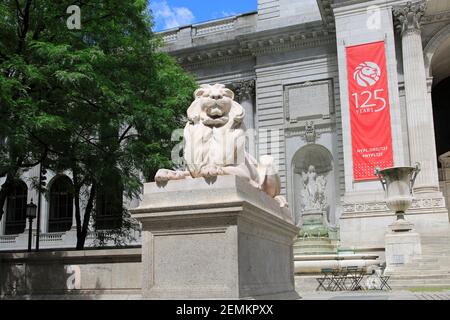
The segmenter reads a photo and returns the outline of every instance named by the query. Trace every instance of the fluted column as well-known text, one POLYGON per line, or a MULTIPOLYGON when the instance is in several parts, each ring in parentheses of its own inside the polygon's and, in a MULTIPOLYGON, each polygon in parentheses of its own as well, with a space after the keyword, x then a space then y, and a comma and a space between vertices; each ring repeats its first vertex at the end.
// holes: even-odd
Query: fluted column
POLYGON ((435 143, 435 138, 432 108, 432 103, 427 88, 427 79, 425 71, 421 34, 420 20, 424 14, 426 7, 426 1, 421 1, 417 2, 408 2, 403 6, 395 8, 393 12, 397 27, 401 34, 402 40, 403 63, 405 90, 409 144, 411 165, 419 161, 423 170, 418 176, 414 188, 416 192, 431 192, 438 191, 439 187, 435 143))
POLYGON ((255 118, 254 96, 255 94, 255 82, 253 79, 239 82, 233 85, 236 96, 236 100, 241 104, 245 111, 244 123, 247 130, 247 138, 246 145, 248 149, 247 150, 252 156, 256 157, 256 141, 255 118))

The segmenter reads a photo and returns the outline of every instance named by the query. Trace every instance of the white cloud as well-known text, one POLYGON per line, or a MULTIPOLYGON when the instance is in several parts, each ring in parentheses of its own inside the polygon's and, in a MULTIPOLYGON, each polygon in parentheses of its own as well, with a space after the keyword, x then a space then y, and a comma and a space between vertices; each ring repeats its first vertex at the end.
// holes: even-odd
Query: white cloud
POLYGON ((192 24, 195 18, 191 10, 185 7, 170 7, 166 0, 160 1, 150 2, 150 6, 157 24, 160 20, 164 24, 163 28, 168 29, 178 27, 184 25, 192 24))
POLYGON ((237 13, 233 11, 224 11, 218 12, 216 11, 211 14, 211 19, 218 19, 226 17, 234 16, 238 14, 237 13))

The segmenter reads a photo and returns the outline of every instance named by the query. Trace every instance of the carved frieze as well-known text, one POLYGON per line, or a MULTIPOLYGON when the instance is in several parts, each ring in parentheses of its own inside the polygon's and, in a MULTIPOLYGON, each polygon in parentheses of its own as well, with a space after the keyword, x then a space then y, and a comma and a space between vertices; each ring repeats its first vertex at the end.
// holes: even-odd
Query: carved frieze
MULTIPOLYGON (((377 202, 353 203, 345 203, 343 206, 344 213, 361 213, 376 212, 391 211, 387 207, 385 201, 377 202)), ((414 199, 410 209, 424 209, 441 208, 445 207, 444 198, 422 198, 418 199, 414 199)))

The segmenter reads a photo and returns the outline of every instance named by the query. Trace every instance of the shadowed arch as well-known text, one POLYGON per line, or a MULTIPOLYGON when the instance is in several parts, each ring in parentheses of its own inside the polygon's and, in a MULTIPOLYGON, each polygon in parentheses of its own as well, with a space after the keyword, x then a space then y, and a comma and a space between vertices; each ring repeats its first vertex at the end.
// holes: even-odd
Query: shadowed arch
MULTIPOLYGON (((450 48, 450 23, 437 32, 428 42, 424 49, 424 57, 426 73, 426 77, 430 77, 434 76, 433 71, 433 63, 435 60, 437 53, 438 55, 444 52, 449 52, 450 48), (447 48, 448 50, 444 50, 447 48)), ((450 72, 450 65, 448 70, 450 72)), ((439 81, 444 79, 438 79, 439 81)))
POLYGON ((21 180, 15 180, 11 189, 7 197, 7 202, 6 200, 7 207, 6 211, 5 232, 6 235, 15 234, 19 234, 24 232, 26 224, 26 214, 27 198, 28 188, 25 182, 21 180))
POLYGON ((49 232, 63 232, 71 229, 73 218, 73 204, 74 194, 73 185, 71 179, 65 175, 59 175, 53 178, 49 186, 49 232))
POLYGON ((292 162, 292 166, 295 172, 299 170, 306 171, 311 164, 315 166, 316 172, 319 174, 323 174, 328 172, 333 169, 333 158, 331 152, 325 147, 321 145, 317 144, 309 144, 299 149, 294 155, 292 162))

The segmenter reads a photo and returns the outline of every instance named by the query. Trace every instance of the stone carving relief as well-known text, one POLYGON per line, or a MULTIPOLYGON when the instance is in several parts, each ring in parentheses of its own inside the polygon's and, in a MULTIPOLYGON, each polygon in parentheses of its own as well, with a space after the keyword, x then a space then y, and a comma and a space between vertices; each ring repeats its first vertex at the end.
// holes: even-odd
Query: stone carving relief
MULTIPOLYGON (((385 202, 367 202, 363 203, 347 203, 343 205, 344 213, 361 213, 384 212, 389 212, 385 202)), ((420 199, 413 199, 413 202, 410 209, 424 209, 443 208, 445 205, 443 198, 422 198, 420 199)))
POLYGON ((427 6, 427 2, 423 1, 414 2, 408 1, 406 5, 394 8, 393 13, 395 19, 396 25, 397 30, 402 34, 412 32, 420 32, 420 26, 421 20, 425 13, 427 6))
POLYGON ((267 155, 261 156, 259 163, 249 154, 245 150, 245 136, 246 130, 243 122, 245 115, 245 109, 234 100, 234 94, 232 90, 228 89, 222 84, 202 85, 194 93, 194 101, 187 110, 188 121, 185 127, 183 135, 184 140, 183 157, 187 168, 183 170, 176 170, 160 169, 155 176, 155 181, 160 184, 165 183, 170 180, 176 180, 201 177, 212 180, 216 177, 222 175, 234 175, 245 179, 253 186, 260 189, 276 200, 281 207, 287 207, 287 203, 284 197, 280 195, 281 187, 280 178, 274 166, 274 159, 267 155))
POLYGON ((303 191, 301 191, 302 197, 302 211, 311 211, 315 210, 320 211, 326 210, 328 206, 326 194, 326 188, 327 180, 325 176, 321 175, 317 175, 314 165, 310 165, 307 172, 302 172, 303 191))
POLYGON ((306 121, 305 126, 305 130, 302 136, 307 143, 315 143, 318 138, 320 137, 320 133, 316 131, 315 125, 313 121, 306 121))
POLYGON ((252 99, 254 95, 255 85, 255 81, 256 80, 253 79, 249 80, 244 80, 233 84, 232 87, 234 90, 236 96, 236 100, 238 101, 242 101, 244 99, 252 99))

